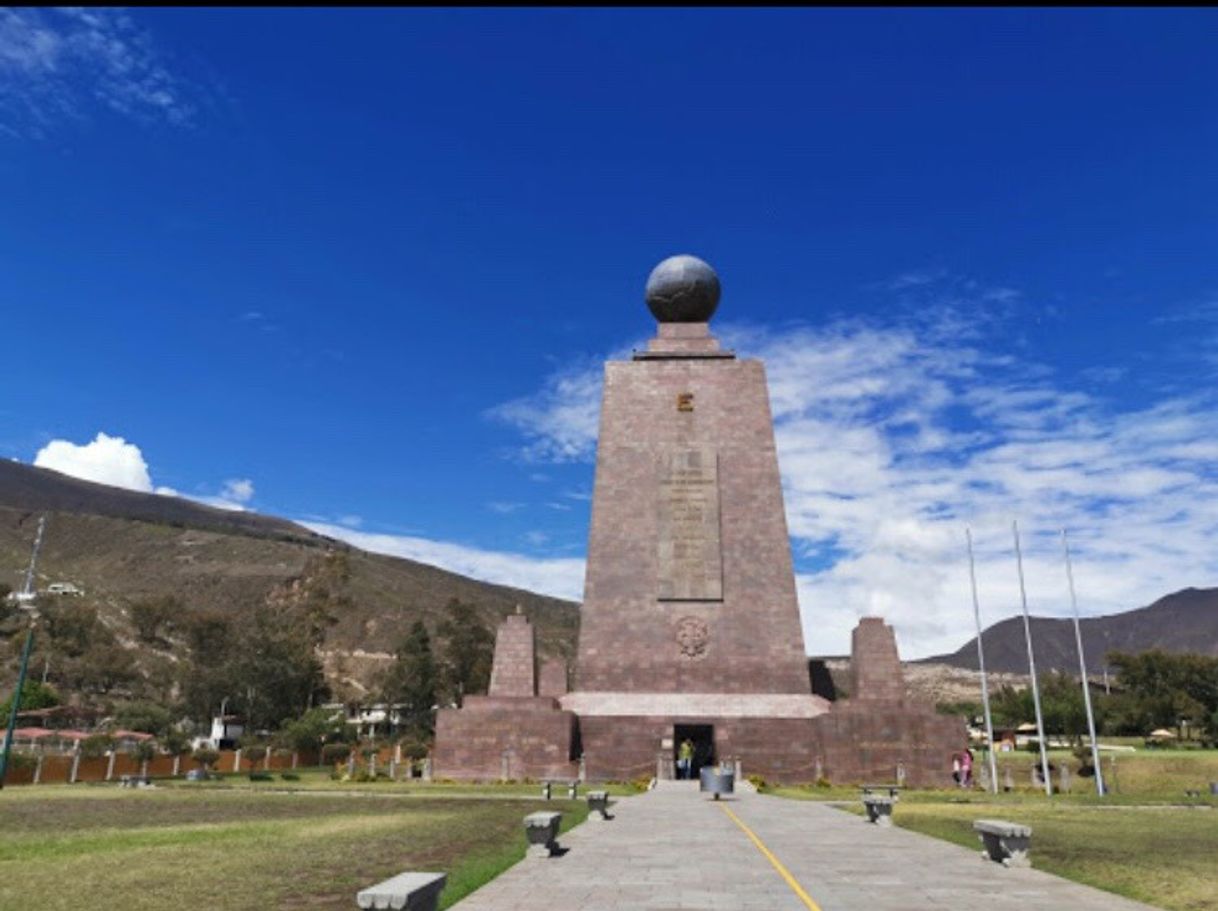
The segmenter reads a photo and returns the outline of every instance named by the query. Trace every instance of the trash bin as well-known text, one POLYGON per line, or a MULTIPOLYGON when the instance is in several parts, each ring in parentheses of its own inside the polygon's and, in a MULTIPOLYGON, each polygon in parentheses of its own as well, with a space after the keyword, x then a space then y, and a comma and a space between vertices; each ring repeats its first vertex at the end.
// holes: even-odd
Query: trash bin
POLYGON ((711 766, 704 766, 700 771, 700 791, 712 793, 714 799, 718 800, 722 794, 734 794, 734 772, 717 769, 711 766))

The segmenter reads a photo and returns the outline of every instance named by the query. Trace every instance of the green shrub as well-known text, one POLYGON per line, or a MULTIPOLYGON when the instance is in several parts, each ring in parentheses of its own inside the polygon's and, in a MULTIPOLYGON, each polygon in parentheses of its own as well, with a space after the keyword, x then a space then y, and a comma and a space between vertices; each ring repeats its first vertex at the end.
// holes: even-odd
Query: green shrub
POLYGON ((80 741, 80 752, 82 757, 87 759, 98 758, 106 754, 113 744, 113 740, 108 734, 98 733, 90 736, 80 741))
POLYGON ((288 781, 300 781, 302 777, 298 774, 293 772, 285 772, 280 774, 281 780, 288 781))
POLYGON ((259 782, 274 781, 274 776, 267 772, 249 772, 248 777, 251 782, 259 782))
POLYGON ((203 747, 194 751, 192 755, 193 760, 204 768, 209 770, 220 758, 219 752, 211 748, 203 747))

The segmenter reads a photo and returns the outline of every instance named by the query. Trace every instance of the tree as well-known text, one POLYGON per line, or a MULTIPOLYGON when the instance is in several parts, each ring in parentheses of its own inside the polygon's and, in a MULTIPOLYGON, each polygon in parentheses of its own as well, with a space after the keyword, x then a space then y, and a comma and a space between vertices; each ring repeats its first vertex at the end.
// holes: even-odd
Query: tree
POLYGON ((156 751, 156 746, 154 741, 148 740, 136 742, 132 751, 132 756, 142 764, 150 761, 155 757, 156 751))
POLYGON ((1156 727, 1182 727, 1181 722, 1186 719, 1198 728, 1205 728, 1212 714, 1218 710, 1218 658, 1194 654, 1171 654, 1156 649, 1136 654, 1115 652, 1108 655, 1108 662, 1115 667, 1125 703, 1120 714, 1122 723, 1134 729, 1131 733, 1145 733, 1156 727))
POLYGON ((202 747, 194 751, 192 758, 204 769, 209 770, 219 760, 220 756, 219 752, 214 749, 207 747, 202 747))
POLYGON ((171 727, 165 733, 161 740, 162 746, 169 755, 174 756, 183 755, 191 751, 191 743, 190 738, 176 727, 171 727))
POLYGON ((442 658, 442 683, 447 701, 459 704, 465 694, 487 692, 493 659, 494 635, 481 620, 474 606, 453 598, 446 607, 447 615, 438 627, 437 631, 443 643, 442 658))
POLYGON ((124 704, 115 712, 115 722, 122 728, 133 731, 148 733, 158 737, 164 735, 172 726, 172 715, 168 709, 156 703, 143 701, 124 704))
MULTIPOLYGON (((34 711, 60 705, 60 697, 54 688, 48 685, 37 681, 27 680, 23 688, 20 704, 19 711, 34 711)), ((10 714, 12 705, 12 694, 0 705, 0 723, 4 723, 10 714)))
POLYGON ((129 609, 132 622, 140 639, 146 643, 155 644, 161 642, 163 630, 172 624, 174 619, 181 611, 181 605, 172 595, 139 600, 132 603, 129 609))
POLYGON ((244 716, 248 729, 274 729, 286 719, 298 716, 327 692, 322 668, 316 654, 311 631, 301 624, 293 611, 260 604, 245 611, 235 623, 216 615, 195 615, 189 619, 187 637, 191 650, 189 661, 183 662, 180 679, 184 706, 193 718, 208 718, 227 698, 230 710, 244 716))
POLYGON ((106 754, 113 747, 113 740, 108 734, 98 733, 90 736, 80 741, 80 753, 83 758, 98 758, 106 754))
POLYGON ((395 660, 385 674, 382 683, 382 696, 390 706, 397 707, 403 728, 414 735, 430 737, 434 729, 434 708, 436 701, 438 674, 427 629, 421 620, 416 620, 407 635, 398 646, 395 660))
POLYGON ((276 739, 283 746, 301 752, 306 752, 318 750, 323 739, 330 741, 345 734, 342 716, 331 709, 319 707, 309 710, 299 717, 284 724, 280 729, 276 739))

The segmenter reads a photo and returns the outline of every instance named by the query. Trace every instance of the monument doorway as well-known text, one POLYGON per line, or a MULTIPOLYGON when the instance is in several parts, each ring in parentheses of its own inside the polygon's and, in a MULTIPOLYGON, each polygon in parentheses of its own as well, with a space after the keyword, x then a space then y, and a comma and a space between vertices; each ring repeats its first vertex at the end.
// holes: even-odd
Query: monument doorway
POLYGON ((691 764, 690 777, 695 780, 699 779, 701 767, 708 765, 713 765, 715 761, 714 748, 714 730, 713 725, 675 725, 673 742, 674 746, 674 766, 682 744, 688 739, 693 744, 693 755, 691 764))

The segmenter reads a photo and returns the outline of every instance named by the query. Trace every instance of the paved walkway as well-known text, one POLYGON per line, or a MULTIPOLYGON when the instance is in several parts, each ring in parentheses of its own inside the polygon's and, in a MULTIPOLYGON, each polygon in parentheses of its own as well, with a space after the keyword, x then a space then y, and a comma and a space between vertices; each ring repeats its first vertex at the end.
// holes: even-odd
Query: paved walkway
POLYGON ((980 846, 974 851, 898 828, 882 829, 852 815, 822 804, 749 794, 718 802, 696 792, 696 783, 675 783, 613 805, 613 821, 589 821, 559 839, 566 854, 549 858, 528 858, 453 907, 459 911, 730 911, 917 911, 971 907, 998 911, 1144 911, 1149 907, 1032 869, 1010 869, 980 859, 980 846), (790 882, 776 868, 761 847, 789 872, 790 882), (758 846, 739 823, 754 833, 758 846))

